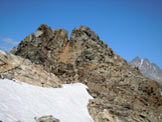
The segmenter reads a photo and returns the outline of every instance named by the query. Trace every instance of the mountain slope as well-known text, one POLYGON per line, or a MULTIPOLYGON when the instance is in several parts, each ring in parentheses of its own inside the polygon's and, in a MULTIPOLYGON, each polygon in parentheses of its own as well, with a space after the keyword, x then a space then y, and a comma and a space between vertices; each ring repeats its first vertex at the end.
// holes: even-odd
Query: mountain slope
POLYGON ((86 26, 82 26, 73 30, 69 40, 67 31, 63 29, 52 30, 49 26, 45 25, 40 25, 36 32, 36 34, 32 34, 26 37, 18 46, 18 48, 13 50, 12 53, 18 56, 28 59, 35 64, 42 65, 44 69, 48 72, 52 73, 58 77, 62 83, 72 83, 79 82, 83 83, 88 86, 88 90, 91 95, 94 99, 89 101, 88 108, 89 112, 95 122, 110 122, 125 122, 129 121, 133 122, 137 121, 152 122, 158 122, 162 121, 162 98, 158 84, 156 82, 145 77, 136 69, 131 66, 127 61, 122 58, 117 54, 101 40, 100 40, 99 36, 88 27, 86 26))

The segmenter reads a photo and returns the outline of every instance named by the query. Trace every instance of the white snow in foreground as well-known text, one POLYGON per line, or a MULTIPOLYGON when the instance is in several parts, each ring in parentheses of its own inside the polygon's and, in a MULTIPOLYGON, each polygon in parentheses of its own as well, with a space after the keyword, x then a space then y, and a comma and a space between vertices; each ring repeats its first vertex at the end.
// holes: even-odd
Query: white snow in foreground
POLYGON ((87 88, 84 84, 78 83, 66 85, 63 85, 63 88, 45 88, 37 86, 31 85, 17 81, 15 82, 11 80, 3 79, 5 80, 0 80, 0 119, 4 122, 14 122, 20 120, 18 121, 25 122, 35 122, 34 117, 39 117, 47 115, 54 115, 52 116, 58 119, 62 122, 93 122, 90 115, 89 114, 87 108, 88 101, 93 98, 88 94, 88 93, 86 89, 87 88))

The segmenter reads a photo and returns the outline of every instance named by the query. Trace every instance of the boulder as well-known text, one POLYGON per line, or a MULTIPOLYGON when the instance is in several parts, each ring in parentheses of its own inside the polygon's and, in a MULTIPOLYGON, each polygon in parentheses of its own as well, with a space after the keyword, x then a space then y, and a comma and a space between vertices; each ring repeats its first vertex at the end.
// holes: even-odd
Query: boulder
POLYGON ((36 121, 37 122, 61 122, 59 120, 55 118, 51 115, 47 115, 49 116, 36 117, 34 118, 36 121))

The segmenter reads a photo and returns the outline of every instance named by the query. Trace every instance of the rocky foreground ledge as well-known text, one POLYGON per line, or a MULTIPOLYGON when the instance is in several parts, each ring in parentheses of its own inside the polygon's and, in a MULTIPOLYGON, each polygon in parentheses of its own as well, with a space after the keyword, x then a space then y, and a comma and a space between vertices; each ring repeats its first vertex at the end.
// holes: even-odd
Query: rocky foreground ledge
MULTIPOLYGON (((21 41, 17 49, 15 48, 10 52, 13 54, 7 54, 19 60, 28 59, 27 62, 31 62, 26 66, 28 66, 24 71, 33 69, 33 65, 36 66, 41 67, 41 71, 44 72, 43 77, 48 78, 49 74, 52 75, 51 80, 46 80, 42 79, 43 84, 47 84, 48 86, 55 87, 59 86, 60 84, 69 83, 81 82, 88 86, 88 90, 91 95, 94 99, 89 101, 88 109, 90 114, 95 122, 162 122, 162 97, 160 94, 160 90, 157 82, 144 77, 139 71, 131 66, 127 61, 122 58, 117 54, 101 40, 100 40, 99 36, 88 27, 86 26, 82 26, 73 30, 69 39, 68 36, 68 32, 64 29, 52 30, 49 26, 45 25, 40 25, 35 34, 31 34, 21 41)), ((2 74, 5 74, 5 68, 1 68, 5 64, 4 59, 0 65, 2 74)), ((20 75, 23 68, 22 63, 21 67, 18 72, 20 75)), ((40 71, 35 67, 36 72, 41 76, 40 71)), ((42 83, 34 83, 36 80, 30 81, 37 85, 42 83)), ((13 60, 6 64, 12 64, 13 60)), ((3 59, 1 55, 0 57, 0 61, 3 59)), ((16 75, 11 75, 15 77, 16 79, 16 75)), ((30 75, 31 78, 34 75, 30 75)))
POLYGON ((5 79, 13 80, 14 79, 25 82, 29 84, 46 87, 55 87, 53 88, 61 87, 61 82, 58 77, 53 74, 49 72, 45 71, 41 65, 37 65, 31 62, 30 60, 22 58, 18 56, 16 56, 12 54, 4 52, 0 50, 0 78, 5 79))

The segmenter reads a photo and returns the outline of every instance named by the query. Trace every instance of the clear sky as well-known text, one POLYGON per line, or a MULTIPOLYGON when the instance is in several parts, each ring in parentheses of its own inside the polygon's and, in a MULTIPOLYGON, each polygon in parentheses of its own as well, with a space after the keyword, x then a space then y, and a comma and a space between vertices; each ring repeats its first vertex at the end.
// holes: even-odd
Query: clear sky
POLYGON ((36 30, 40 24, 45 24, 50 25, 52 29, 63 28, 67 29, 70 35, 73 28, 82 25, 87 25, 99 35, 101 40, 104 40, 113 50, 124 58, 129 61, 138 56, 141 58, 147 58, 162 68, 162 0, 0 0, 0 48, 7 51, 11 49, 11 47, 15 46, 29 34, 36 31, 36 30))

